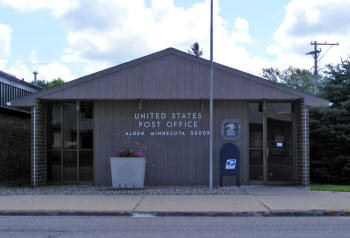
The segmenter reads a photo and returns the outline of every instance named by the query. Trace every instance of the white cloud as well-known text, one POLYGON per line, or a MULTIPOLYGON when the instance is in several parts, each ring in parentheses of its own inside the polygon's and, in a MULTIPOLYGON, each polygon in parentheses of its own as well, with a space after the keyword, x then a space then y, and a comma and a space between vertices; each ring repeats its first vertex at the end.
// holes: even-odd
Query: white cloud
MULTIPOLYGON (((333 47, 321 61, 321 67, 329 63, 339 63, 341 57, 346 58, 349 51, 350 45, 350 17, 349 13, 350 5, 350 0, 311 0, 307 1, 301 0, 292 0, 286 7, 286 13, 283 21, 274 35, 275 42, 269 46, 267 52, 272 55, 277 55, 277 60, 276 65, 280 67, 286 67, 290 65, 303 68, 310 69, 313 65, 312 57, 304 54, 314 49, 310 44, 311 41, 326 42, 340 42, 339 46, 333 47)), ((328 47, 323 46, 321 55, 327 51, 328 47)))
POLYGON ((43 64, 39 63, 34 49, 27 58, 26 61, 20 60, 15 61, 13 64, 9 65, 8 64, 4 66, 4 70, 14 75, 19 78, 23 78, 28 82, 32 82, 34 77, 32 72, 37 71, 38 73, 38 79, 43 80, 50 81, 54 79, 60 78, 64 80, 64 81, 68 81, 76 78, 76 75, 72 74, 71 70, 64 64, 58 61, 54 61, 47 63, 43 64))
MULTIPOLYGON (((39 79, 51 80, 59 77, 67 81, 75 78, 76 76, 71 73, 70 69, 62 63, 57 61, 53 61, 48 63, 40 64, 37 59, 35 51, 32 51, 29 56, 25 57, 25 59, 18 59, 13 63, 9 64, 8 60, 10 56, 11 37, 12 29, 9 25, 1 24, 0 22, 0 69, 4 71, 12 74, 19 78, 23 78, 30 83, 33 79, 33 71, 39 71, 39 79)), ((67 11, 78 3, 75 1, 67 0, 61 1, 39 0, 0 0, 0 5, 3 4, 8 5, 22 11, 33 11, 45 8, 50 9, 55 16, 59 16, 67 11)), ((23 44, 25 44, 24 40, 23 44)))
MULTIPOLYGON (((105 0, 86 0, 80 2, 80 7, 74 9, 61 17, 69 32, 68 37, 69 48, 66 49, 62 59, 67 62, 90 62, 94 62, 94 71, 107 65, 116 64, 135 58, 169 47, 174 47, 186 52, 192 43, 199 42, 200 47, 204 49, 204 57, 209 58, 209 0, 199 2, 187 9, 175 6, 173 0, 152 0, 150 6, 147 8, 143 0, 126 1, 120 0, 109 1, 105 0)), ((264 58, 252 57, 243 45, 251 42, 252 38, 249 34, 249 26, 248 21, 242 18, 237 18, 234 24, 230 24, 219 15, 219 3, 215 0, 214 13, 214 33, 215 61, 238 68, 248 70, 255 73, 260 72, 260 65, 267 65, 264 58)), ((85 68, 85 73, 91 72, 91 68, 88 64, 85 68)))
POLYGON ((54 16, 60 16, 70 10, 79 6, 79 4, 78 0, 0 0, 0 4, 3 4, 14 8, 22 12, 30 12, 38 10, 45 9, 51 10, 54 16))
MULTIPOLYGON (((49 0, 0 0, 0 4, 7 5, 24 12, 29 12, 43 9, 51 11, 54 16, 63 23, 67 33, 68 47, 63 50, 61 59, 50 63, 46 67, 59 70, 56 75, 65 79, 70 77, 69 64, 74 65, 80 64, 81 72, 77 74, 86 74, 142 56, 169 47, 174 47, 186 52, 192 43, 199 42, 200 47, 204 49, 204 57, 209 59, 209 0, 198 1, 189 8, 176 7, 173 0, 151 0, 150 4, 146 5, 144 0, 49 0)), ((248 51, 249 44, 258 40, 251 38, 248 21, 238 16, 234 22, 228 22, 220 16, 219 0, 214 0, 214 60, 220 63, 253 73, 259 74, 262 67, 276 66, 282 68, 290 65, 309 69, 314 65, 311 57, 304 54, 311 50, 310 42, 315 40, 319 41, 340 42, 340 47, 333 47, 321 62, 328 63, 339 62, 340 57, 346 58, 350 45, 350 15, 348 11, 350 7, 350 0, 291 0, 287 6, 284 20, 274 35, 274 42, 266 50, 268 54, 275 56, 277 60, 268 60, 262 56, 252 56, 248 51)), ((1 27, 0 29, 0 47, 9 50, 9 41, 1 40, 1 27), (4 47, 2 42, 7 42, 8 47, 4 47)), ((0 57, 0 66, 5 60, 0 57)), ((323 51, 328 50, 324 46, 323 51)))
POLYGON ((252 39, 250 35, 249 34, 249 25, 247 20, 242 18, 237 18, 234 24, 234 30, 232 34, 233 34, 234 38, 235 41, 241 43, 248 43, 252 41, 252 39))
POLYGON ((58 77, 64 80, 65 81, 69 81, 76 78, 76 76, 71 73, 70 69, 67 68, 66 65, 56 61, 53 61, 45 65, 40 65, 37 70, 39 72, 43 79, 51 80, 53 79, 57 79, 58 77))
POLYGON ((12 29, 9 25, 3 24, 0 23, 0 60, 3 60, 9 55, 10 51, 10 45, 12 29))
POLYGON ((38 79, 43 80, 50 81, 54 79, 60 78, 64 80, 64 81, 68 81, 76 78, 76 76, 71 73, 70 69, 63 64, 59 62, 55 61, 45 64, 38 65, 25 63, 22 61, 16 61, 15 63, 5 68, 5 71, 10 73, 14 75, 19 78, 24 78, 28 82, 33 81, 33 72, 36 71, 38 72, 38 79))
MULTIPOLYGON (((55 17, 62 21, 67 33, 68 47, 63 51, 61 60, 68 64, 81 64, 82 73, 85 74, 127 61, 169 47, 173 47, 186 51, 195 42, 199 42, 200 47, 204 49, 204 57, 209 59, 209 20, 210 0, 202 0, 185 9, 174 5, 173 0, 151 0, 150 5, 146 7, 145 0, 132 0, 128 1, 122 0, 63 0, 59 1, 51 0, 0 0, 0 3, 10 6, 20 11, 27 12, 39 10, 50 10, 55 17)), ((226 21, 219 15, 219 0, 214 0, 214 61, 254 73, 260 72, 260 67, 270 65, 262 58, 251 56, 245 48, 253 40, 249 33, 249 25, 247 19, 237 18, 232 24, 226 21)))

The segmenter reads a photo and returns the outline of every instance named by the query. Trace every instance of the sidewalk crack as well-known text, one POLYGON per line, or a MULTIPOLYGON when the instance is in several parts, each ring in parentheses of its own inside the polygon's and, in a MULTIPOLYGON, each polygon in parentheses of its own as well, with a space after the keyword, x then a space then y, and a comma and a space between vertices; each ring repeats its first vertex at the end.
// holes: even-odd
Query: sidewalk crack
POLYGON ((272 210, 272 209, 257 198, 257 197, 250 195, 251 196, 257 201, 264 207, 269 211, 267 212, 271 212, 272 210))
POLYGON ((140 204, 146 196, 147 195, 143 195, 140 200, 139 200, 135 206, 132 211, 134 213, 140 204))

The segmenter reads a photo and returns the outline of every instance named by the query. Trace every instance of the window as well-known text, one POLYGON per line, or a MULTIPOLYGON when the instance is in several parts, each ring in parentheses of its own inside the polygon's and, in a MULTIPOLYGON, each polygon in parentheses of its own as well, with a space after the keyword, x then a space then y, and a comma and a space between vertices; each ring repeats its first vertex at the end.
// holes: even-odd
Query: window
POLYGON ((263 117, 262 104, 260 101, 255 103, 248 103, 249 115, 249 168, 250 180, 263 180, 263 117))
POLYGON ((292 113, 292 103, 267 103, 266 108, 266 112, 269 113, 292 113))
POLYGON ((66 184, 85 183, 91 183, 93 180, 93 102, 66 102, 64 103, 51 103, 48 107, 48 156, 47 161, 48 181, 54 183, 66 184))
POLYGON ((83 182, 93 181, 93 122, 93 104, 88 102, 81 102, 80 105, 79 133, 79 181, 83 182))

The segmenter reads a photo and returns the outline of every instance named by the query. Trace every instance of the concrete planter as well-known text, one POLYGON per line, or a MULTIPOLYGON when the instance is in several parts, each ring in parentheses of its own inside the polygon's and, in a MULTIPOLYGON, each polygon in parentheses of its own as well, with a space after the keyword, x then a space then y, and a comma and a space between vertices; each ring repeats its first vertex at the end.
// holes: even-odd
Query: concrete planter
POLYGON ((144 188, 145 168, 146 162, 145 158, 141 157, 110 157, 111 176, 112 180, 112 187, 117 188, 144 188))

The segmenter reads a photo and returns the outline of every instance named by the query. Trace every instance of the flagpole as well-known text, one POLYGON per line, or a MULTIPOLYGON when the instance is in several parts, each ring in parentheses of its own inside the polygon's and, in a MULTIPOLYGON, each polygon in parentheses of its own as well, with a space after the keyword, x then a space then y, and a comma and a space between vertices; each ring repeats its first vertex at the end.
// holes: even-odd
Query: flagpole
POLYGON ((209 129, 210 133, 209 138, 209 188, 212 189, 213 187, 213 0, 211 0, 210 19, 210 85, 209 112, 209 129))

